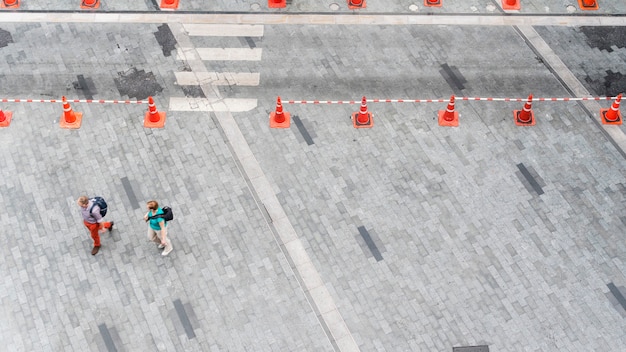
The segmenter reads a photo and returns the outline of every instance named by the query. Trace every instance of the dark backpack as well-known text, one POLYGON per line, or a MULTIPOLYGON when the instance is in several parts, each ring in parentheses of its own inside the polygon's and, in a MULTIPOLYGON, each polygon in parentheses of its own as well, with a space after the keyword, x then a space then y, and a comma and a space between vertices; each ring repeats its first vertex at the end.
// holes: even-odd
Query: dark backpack
POLYGON ((100 209, 100 214, 103 218, 106 215, 107 211, 107 204, 103 197, 98 196, 94 196, 96 197, 91 198, 92 204, 91 208, 89 209, 89 213, 91 214, 93 210, 94 206, 96 206, 97 205, 100 209))
POLYGON ((163 206, 162 208, 163 214, 153 215, 155 216, 150 216, 149 219, 159 218, 163 218, 166 222, 169 221, 173 220, 173 218, 174 218, 172 209, 168 206, 163 206))

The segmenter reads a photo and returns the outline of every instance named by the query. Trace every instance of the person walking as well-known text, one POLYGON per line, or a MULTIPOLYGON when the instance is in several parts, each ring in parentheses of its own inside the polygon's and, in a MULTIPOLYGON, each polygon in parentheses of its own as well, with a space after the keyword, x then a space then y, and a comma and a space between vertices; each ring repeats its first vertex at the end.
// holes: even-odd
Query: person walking
POLYGON ((156 200, 151 200, 147 202, 147 207, 148 211, 144 217, 144 221, 149 222, 148 233, 148 238, 149 240, 158 244, 157 248, 163 249, 162 255, 167 256, 173 249, 167 233, 167 223, 163 217, 164 212, 156 200))
POLYGON ((90 232, 92 238, 94 242, 94 246, 91 253, 93 255, 97 254, 101 246, 99 234, 100 230, 108 229, 109 232, 111 232, 115 223, 113 222, 104 221, 104 217, 100 214, 100 206, 96 203, 94 199, 90 199, 86 196, 80 196, 77 200, 77 204, 79 205, 81 214, 84 220, 84 224, 90 232))

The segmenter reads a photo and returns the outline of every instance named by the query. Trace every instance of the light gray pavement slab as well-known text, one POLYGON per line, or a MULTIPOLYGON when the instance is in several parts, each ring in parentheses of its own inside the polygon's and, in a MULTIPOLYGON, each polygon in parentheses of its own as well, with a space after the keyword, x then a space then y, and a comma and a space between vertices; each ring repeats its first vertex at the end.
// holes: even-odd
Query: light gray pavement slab
POLYGON ((61 104, 13 103, 2 107, 15 113, 11 126, 1 130, 1 224, 5 231, 0 260, 5 279, 0 286, 2 320, 0 340, 10 350, 125 350, 290 351, 355 350, 352 341, 363 351, 451 350, 455 346, 488 345, 493 351, 623 350, 626 311, 610 288, 626 293, 623 245, 626 160, 598 123, 597 106, 569 102, 533 104, 537 126, 515 127, 512 110, 521 108, 521 103, 457 101, 459 128, 438 127, 435 114, 446 104, 368 104, 375 121, 374 129, 353 129, 349 116, 359 105, 283 105, 303 125, 282 130, 268 128, 268 117, 279 94, 283 99, 438 98, 458 96, 569 96, 575 88, 595 93, 607 65, 617 72, 625 60, 622 47, 607 53, 591 49, 576 29, 444 26, 264 25, 262 38, 184 37, 177 24, 171 26, 180 47, 256 47, 264 50, 261 62, 202 62, 173 54, 166 57, 155 36, 162 24, 2 23, 0 28, 12 34, 12 41, 2 48, 3 97, 69 98, 128 99, 119 90, 125 79, 146 79, 138 93, 152 92, 160 110, 167 110, 169 99, 200 91, 176 85, 175 71, 259 72, 260 86, 200 86, 211 105, 225 99, 257 99, 259 105, 247 113, 168 111, 165 129, 142 128, 145 105, 72 104, 85 115, 79 131, 58 129, 61 104), (76 212, 75 198, 82 193, 105 195, 117 230, 103 237, 103 250, 94 258, 89 253, 91 241, 76 212), (153 197, 173 206, 177 217, 170 225, 175 249, 166 259, 146 239, 142 204, 153 197), (87 78, 88 90, 76 88, 77 74, 87 78), (567 36, 572 45, 559 45, 559 37, 567 36), (344 326, 339 336, 332 329, 344 326))

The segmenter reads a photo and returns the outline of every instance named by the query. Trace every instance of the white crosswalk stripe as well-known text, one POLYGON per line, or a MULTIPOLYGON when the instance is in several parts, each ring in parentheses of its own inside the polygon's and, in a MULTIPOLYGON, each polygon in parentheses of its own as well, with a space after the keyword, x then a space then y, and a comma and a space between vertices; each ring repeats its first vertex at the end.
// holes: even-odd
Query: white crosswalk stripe
MULTIPOLYGON (((207 71, 197 66, 193 71, 175 72, 176 83, 181 86, 201 86, 205 85, 218 86, 258 86, 260 82, 260 74, 253 72, 217 72, 207 71)), ((192 41, 188 41, 184 46, 177 48, 177 60, 185 61, 190 57, 196 57, 203 61, 260 61, 262 56, 262 48, 233 48, 193 47, 192 41)), ((214 101, 204 98, 172 97, 169 103, 169 111, 219 111, 242 112, 254 109, 257 105, 257 99, 231 98, 214 101)), ((264 32, 264 25, 230 24, 210 24, 195 23, 191 24, 181 24, 187 37, 262 37, 264 32)))

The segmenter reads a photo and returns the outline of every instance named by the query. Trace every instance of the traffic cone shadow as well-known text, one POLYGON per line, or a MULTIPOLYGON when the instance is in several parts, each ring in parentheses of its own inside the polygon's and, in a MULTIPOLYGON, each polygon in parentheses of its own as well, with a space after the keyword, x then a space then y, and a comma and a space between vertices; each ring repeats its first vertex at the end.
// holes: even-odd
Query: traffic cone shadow
POLYGON ((359 112, 353 113, 352 118, 353 126, 356 128, 372 128, 374 123, 373 118, 373 114, 367 110, 367 101, 365 96, 363 96, 361 106, 359 112))
POLYGON ((438 110, 438 122, 440 126, 457 127, 459 124, 458 116, 460 115, 455 110, 455 99, 454 95, 452 95, 448 104, 446 110, 438 110))
POLYGON ((290 128, 290 113, 283 111, 282 105, 280 97, 277 97, 276 107, 275 111, 270 113, 269 117, 270 121, 270 128, 290 128))
POLYGON ((619 94, 609 109, 601 109, 600 111, 602 122, 603 124, 614 125, 621 125, 623 120, 622 121, 622 116, 620 110, 620 103, 622 95, 623 94, 619 94))
POLYGON ((63 107, 63 114, 60 120, 60 127, 67 129, 76 129, 80 128, 82 120, 82 113, 73 111, 65 96, 62 97, 63 107))
POLYGON ((0 108, 0 127, 7 127, 10 125, 12 117, 12 112, 10 111, 2 111, 0 108))
POLYGON ((148 101, 148 110, 144 116, 144 127, 149 128, 163 128, 165 123, 166 113, 157 111, 157 108, 151 95, 148 101))
POLYGON ((530 126, 535 125, 534 113, 531 108, 532 104, 533 95, 530 94, 527 101, 524 106, 522 110, 513 110, 516 125, 521 126, 530 126))

